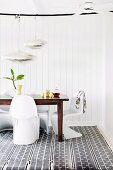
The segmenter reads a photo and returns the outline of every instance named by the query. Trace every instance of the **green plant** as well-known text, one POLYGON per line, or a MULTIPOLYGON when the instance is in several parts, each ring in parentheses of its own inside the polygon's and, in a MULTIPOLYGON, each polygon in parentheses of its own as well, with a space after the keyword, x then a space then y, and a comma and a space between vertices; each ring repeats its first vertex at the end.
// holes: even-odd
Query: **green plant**
POLYGON ((15 81, 21 80, 24 79, 24 75, 22 74, 15 76, 14 70, 12 69, 10 69, 11 75, 10 77, 4 77, 5 79, 10 80, 11 80, 15 89, 16 89, 15 81))

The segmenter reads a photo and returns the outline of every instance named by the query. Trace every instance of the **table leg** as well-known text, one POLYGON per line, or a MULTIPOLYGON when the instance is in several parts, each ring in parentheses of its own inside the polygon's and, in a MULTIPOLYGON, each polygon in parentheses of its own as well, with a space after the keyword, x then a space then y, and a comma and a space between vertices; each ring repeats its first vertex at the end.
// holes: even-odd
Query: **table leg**
POLYGON ((63 101, 59 101, 57 105, 58 117, 58 141, 61 142, 62 140, 62 135, 63 121, 63 101))

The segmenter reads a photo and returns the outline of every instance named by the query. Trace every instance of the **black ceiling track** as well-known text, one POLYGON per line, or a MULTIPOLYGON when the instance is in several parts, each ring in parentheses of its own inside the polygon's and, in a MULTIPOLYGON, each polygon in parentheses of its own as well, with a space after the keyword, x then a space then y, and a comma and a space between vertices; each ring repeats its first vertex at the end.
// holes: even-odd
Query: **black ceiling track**
POLYGON ((95 12, 87 13, 83 12, 85 13, 81 13, 80 15, 90 15, 99 14, 95 12))
POLYGON ((5 13, 0 13, 0 15, 11 16, 46 16, 50 17, 55 16, 71 16, 76 14, 74 13, 67 13, 61 14, 63 13, 59 14, 17 14, 11 13, 13 14, 5 13))

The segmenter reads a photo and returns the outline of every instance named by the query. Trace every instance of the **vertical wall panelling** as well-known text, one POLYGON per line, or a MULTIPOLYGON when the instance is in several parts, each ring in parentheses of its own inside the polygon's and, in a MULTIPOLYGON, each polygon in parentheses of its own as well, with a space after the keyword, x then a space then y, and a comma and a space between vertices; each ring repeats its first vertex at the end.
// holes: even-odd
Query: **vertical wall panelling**
MULTIPOLYGON (((39 94, 43 90, 49 89, 54 90, 56 87, 60 89, 61 93, 66 94, 71 98, 79 90, 83 90, 86 92, 87 102, 87 112, 82 116, 78 118, 72 118, 73 123, 78 120, 86 123, 91 122, 96 124, 101 123, 102 117, 102 98, 103 94, 102 85, 104 80, 101 78, 103 74, 103 32, 102 15, 96 16, 83 16, 61 17, 22 17, 20 20, 20 36, 19 33, 19 24, 17 20, 13 17, 0 16, 0 21, 0 78, 8 74, 11 67, 15 70, 16 74, 21 73, 25 74, 25 80, 22 81, 24 93, 34 93, 39 94), (37 57, 32 62, 24 63, 12 63, 2 59, 2 56, 8 53, 16 51, 20 46, 21 51, 28 52, 35 55, 37 57), (42 48, 33 50, 25 47, 25 42, 36 39, 41 39, 47 41, 47 44, 42 48), (21 43, 18 48, 18 42, 21 43)), ((9 81, 1 79, 0 88, 1 93, 6 91, 9 86, 9 81)), ((50 112, 52 113, 56 108, 50 106, 50 112)), ((68 108, 69 102, 64 104, 64 109, 68 108)))
MULTIPOLYGON (((0 94, 2 89, 1 88, 2 81, 1 80, 1 73, 0 76, 0 94)), ((0 37, 0 56, 1 56, 1 41, 2 43, 1 39, 0 37)), ((1 16, 0 18, 0 29, 1 27, 1 16)), ((0 74, 1 72, 1 63, 0 65, 0 74)), ((0 32, 0 36, 1 38, 1 30, 0 32)), ((1 58, 0 59, 0 64, 1 62, 1 58)))
MULTIPOLYGON (((48 89, 49 87, 48 88, 49 82, 48 83, 49 79, 48 74, 49 76, 48 72, 49 68, 48 70, 49 66, 49 57, 48 53, 49 55, 48 50, 48 44, 46 44, 46 47, 45 45, 44 49, 45 50, 41 49, 42 51, 43 57, 42 55, 43 61, 43 80, 42 78, 43 82, 43 87, 44 89, 48 89)), ((48 31, 49 25, 49 20, 45 18, 42 18, 42 27, 43 31, 42 35, 42 39, 46 40, 48 42, 49 41, 48 37, 49 29, 48 31)))
MULTIPOLYGON (((1 47, 1 55, 2 57, 5 53, 5 50, 7 52, 6 46, 7 42, 7 35, 6 37, 7 29, 6 31, 7 26, 6 23, 7 25, 6 19, 7 21, 7 17, 1 17, 1 30, 0 28, 1 34, 0 33, 1 37, 1 45, 0 43, 1 47)), ((0 75, 1 78, 5 76, 3 75, 6 75, 6 64, 5 59, 4 61, 1 57, 1 63, 0 61, 1 65, 1 77, 0 75)), ((7 80, 3 79, 1 79, 1 93, 2 93, 6 92, 4 91, 7 90, 7 85, 6 84, 7 80)))
POLYGON ((101 104, 103 105, 101 107, 102 111, 101 109, 102 115, 102 125, 104 128, 105 124, 105 119, 106 105, 106 51, 107 51, 106 47, 107 33, 106 35, 107 31, 106 33, 107 28, 106 17, 106 15, 104 15, 103 20, 103 29, 104 27, 103 32, 103 55, 104 59, 102 60, 103 62, 103 73, 105 73, 101 75, 103 75, 102 80, 103 78, 103 87, 102 96, 102 100, 101 104))
POLYGON ((52 21, 52 18, 50 18, 49 21, 49 43, 47 40, 48 49, 49 61, 49 65, 48 70, 49 68, 48 72, 49 70, 49 88, 52 90, 54 90, 55 84, 54 85, 55 80, 54 73, 54 64, 55 66, 54 57, 54 39, 55 35, 54 37, 55 29, 55 25, 52 21))
POLYGON ((106 37, 105 41, 106 45, 106 54, 105 52, 106 61, 105 59, 106 65, 106 75, 105 79, 106 84, 105 84, 106 86, 105 91, 106 89, 105 93, 106 91, 105 100, 106 98, 105 103, 105 108, 106 106, 105 113, 105 122, 104 126, 106 133, 106 135, 113 146, 113 89, 112 91, 113 87, 113 14, 111 13, 106 16, 106 31, 105 29, 106 37))

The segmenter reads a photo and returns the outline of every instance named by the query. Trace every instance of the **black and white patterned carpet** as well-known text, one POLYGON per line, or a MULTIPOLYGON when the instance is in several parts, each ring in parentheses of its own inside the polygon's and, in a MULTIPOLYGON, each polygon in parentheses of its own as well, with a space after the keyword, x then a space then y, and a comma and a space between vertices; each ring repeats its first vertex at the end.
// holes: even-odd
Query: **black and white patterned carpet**
POLYGON ((60 170, 95 170, 113 170, 113 153, 107 144, 105 140, 97 128, 98 127, 71 127, 84 135, 80 138, 77 138, 68 140, 64 140, 64 141, 59 143, 57 137, 53 132, 51 128, 50 131, 48 135, 41 130, 40 137, 40 139, 34 143, 35 144, 25 146, 25 145, 20 146, 18 145, 14 145, 12 141, 13 136, 12 131, 6 131, 0 132, 0 170, 60 170))

